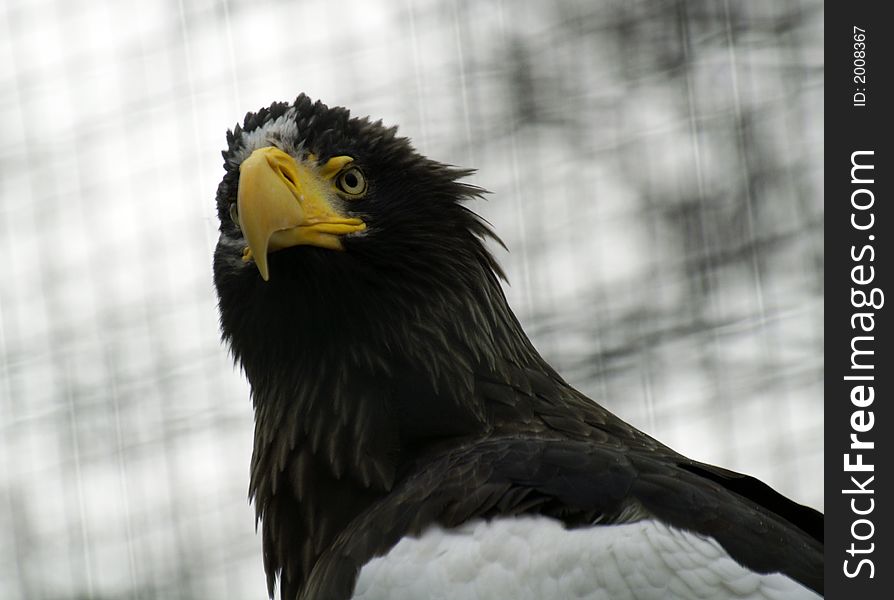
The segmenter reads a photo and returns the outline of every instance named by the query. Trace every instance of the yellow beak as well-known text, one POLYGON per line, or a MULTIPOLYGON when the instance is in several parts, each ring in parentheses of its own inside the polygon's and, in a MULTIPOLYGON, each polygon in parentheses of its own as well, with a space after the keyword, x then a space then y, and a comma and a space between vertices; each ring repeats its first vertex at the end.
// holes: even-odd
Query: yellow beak
POLYGON ((239 224, 248 245, 243 255, 243 260, 254 260, 263 279, 269 281, 268 253, 296 245, 311 245, 334 250, 343 250, 341 236, 363 230, 367 227, 360 218, 341 216, 332 203, 337 197, 330 179, 334 174, 297 161, 278 148, 268 146, 256 150, 240 165, 240 178, 237 196, 237 205, 239 224))

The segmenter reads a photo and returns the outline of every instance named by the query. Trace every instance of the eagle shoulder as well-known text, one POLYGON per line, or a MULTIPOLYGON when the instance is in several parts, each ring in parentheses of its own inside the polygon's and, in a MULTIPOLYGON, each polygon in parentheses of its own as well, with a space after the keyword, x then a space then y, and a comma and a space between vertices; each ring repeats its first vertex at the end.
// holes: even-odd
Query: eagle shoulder
POLYGON ((780 573, 762 574, 749 570, 731 558, 715 540, 671 527, 653 519, 567 530, 558 520, 533 514, 518 517, 473 520, 451 530, 432 525, 417 537, 405 537, 384 556, 372 559, 361 569, 353 597, 357 600, 379 600, 511 598, 518 600, 539 600, 545 598, 574 598, 588 600, 681 599, 704 598, 738 600, 819 599, 816 593, 780 573))

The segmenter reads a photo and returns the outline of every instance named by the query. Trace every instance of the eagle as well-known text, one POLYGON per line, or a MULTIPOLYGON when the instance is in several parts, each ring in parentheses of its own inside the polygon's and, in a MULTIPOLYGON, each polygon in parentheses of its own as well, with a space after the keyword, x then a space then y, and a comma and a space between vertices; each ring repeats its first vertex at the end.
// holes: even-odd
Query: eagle
POLYGON ((464 203, 484 190, 461 180, 472 172, 425 158, 394 128, 301 95, 292 103, 278 102, 249 114, 227 134, 223 176, 216 197, 220 236, 212 259, 222 337, 250 383, 255 422, 249 489, 261 531, 268 593, 289 600, 366 598, 815 598, 823 593, 823 514, 786 498, 755 478, 687 458, 635 428, 570 386, 537 352, 510 307, 501 286, 504 275, 488 247, 498 236, 464 203))

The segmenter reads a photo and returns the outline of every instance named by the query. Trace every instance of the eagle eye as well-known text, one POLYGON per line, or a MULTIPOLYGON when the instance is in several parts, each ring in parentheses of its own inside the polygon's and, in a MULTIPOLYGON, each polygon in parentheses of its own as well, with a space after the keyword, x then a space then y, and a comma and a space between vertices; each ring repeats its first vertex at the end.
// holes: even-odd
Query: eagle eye
POLYGON ((349 196, 357 198, 362 196, 366 192, 367 186, 367 182, 361 170, 355 166, 350 166, 337 175, 335 183, 338 189, 349 196))

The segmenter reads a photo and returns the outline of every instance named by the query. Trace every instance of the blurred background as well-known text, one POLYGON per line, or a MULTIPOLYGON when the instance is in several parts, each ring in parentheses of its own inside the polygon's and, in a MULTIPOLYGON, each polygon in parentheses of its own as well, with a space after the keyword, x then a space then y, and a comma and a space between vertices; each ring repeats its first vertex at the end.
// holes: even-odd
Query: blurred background
POLYGON ((253 421, 246 383, 220 342, 210 260, 217 237, 214 199, 226 133, 247 111, 304 93, 396 125, 430 158, 479 169, 472 181, 494 192, 473 208, 489 219, 510 250, 495 250, 510 277, 506 294, 536 345, 572 384, 654 437, 697 459, 753 474, 802 503, 823 508, 823 5, 820 0, 674 1, 300 0, 2 0, 0 15, 0 256, 0 598, 265 598, 260 547, 246 493, 253 421))

